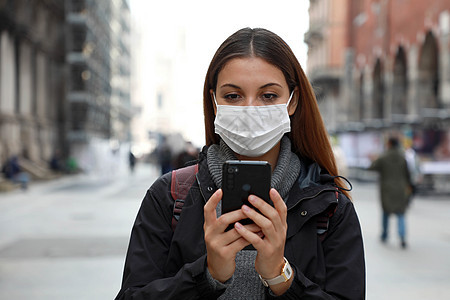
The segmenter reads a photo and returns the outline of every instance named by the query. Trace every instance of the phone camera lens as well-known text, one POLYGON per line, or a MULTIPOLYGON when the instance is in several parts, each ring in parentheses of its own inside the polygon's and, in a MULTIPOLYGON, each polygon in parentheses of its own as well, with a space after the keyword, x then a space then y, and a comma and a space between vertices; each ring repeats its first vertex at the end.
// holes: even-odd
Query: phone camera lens
POLYGON ((239 172, 238 171, 238 167, 234 166, 230 166, 227 171, 231 174, 239 172))

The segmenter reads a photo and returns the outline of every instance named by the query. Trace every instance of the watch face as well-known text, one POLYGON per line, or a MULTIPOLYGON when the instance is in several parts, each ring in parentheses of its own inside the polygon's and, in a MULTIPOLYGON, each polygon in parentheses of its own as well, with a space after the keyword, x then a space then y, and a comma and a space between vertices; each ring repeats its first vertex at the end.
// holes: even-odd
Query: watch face
POLYGON ((292 274, 292 269, 289 264, 286 264, 285 272, 286 276, 287 279, 289 280, 291 278, 292 274))
POLYGON ((280 275, 274 278, 270 279, 263 279, 259 274, 259 277, 265 286, 268 287, 269 285, 273 285, 285 282, 289 280, 291 278, 292 274, 292 269, 285 257, 285 264, 280 275))

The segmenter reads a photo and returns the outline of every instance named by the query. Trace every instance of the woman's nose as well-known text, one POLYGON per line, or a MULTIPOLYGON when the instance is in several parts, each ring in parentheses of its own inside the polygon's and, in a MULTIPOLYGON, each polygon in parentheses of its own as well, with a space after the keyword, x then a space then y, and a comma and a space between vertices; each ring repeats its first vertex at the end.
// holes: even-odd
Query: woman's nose
POLYGON ((247 106, 257 106, 261 104, 258 101, 257 97, 249 97, 245 99, 244 104, 247 106))

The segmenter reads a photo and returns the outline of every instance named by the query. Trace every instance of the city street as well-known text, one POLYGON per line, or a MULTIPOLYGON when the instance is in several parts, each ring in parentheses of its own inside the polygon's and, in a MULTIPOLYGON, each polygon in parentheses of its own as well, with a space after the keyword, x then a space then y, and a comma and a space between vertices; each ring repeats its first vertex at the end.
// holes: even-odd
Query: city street
MULTIPOLYGON (((105 179, 84 175, 74 175, 47 182, 33 183, 27 191, 18 190, 0 194, 0 299, 33 300, 51 299, 84 300, 113 299, 119 290, 125 254, 132 224, 146 190, 159 174, 159 170, 149 165, 138 164, 134 174, 126 172, 105 179)), ((367 299, 450 299, 450 196, 423 196, 415 198, 407 215, 408 248, 402 251, 396 232, 396 220, 392 217, 390 236, 387 245, 379 242, 380 210, 378 203, 378 193, 375 183, 354 183, 353 198, 362 226, 365 241, 367 276, 367 299)))

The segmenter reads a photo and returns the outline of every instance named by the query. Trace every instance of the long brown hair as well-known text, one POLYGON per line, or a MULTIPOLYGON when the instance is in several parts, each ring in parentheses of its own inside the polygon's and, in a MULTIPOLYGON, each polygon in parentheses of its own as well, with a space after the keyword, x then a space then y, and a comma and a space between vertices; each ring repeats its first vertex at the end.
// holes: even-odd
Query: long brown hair
MULTIPOLYGON (((214 126, 215 113, 210 91, 216 89, 218 75, 227 62, 234 58, 253 57, 258 57, 277 67, 282 71, 291 92, 298 86, 298 104, 294 113, 291 117, 291 131, 288 135, 292 143, 292 151, 298 155, 316 162, 333 176, 338 175, 337 167, 326 129, 323 122, 312 87, 297 59, 288 45, 277 35, 265 29, 257 28, 245 28, 236 32, 223 42, 215 54, 210 64, 206 75, 203 94, 203 105, 204 109, 206 145, 219 144, 220 137, 215 133, 214 126)), ((335 182, 338 186, 345 187, 343 180, 335 177, 335 182)), ((348 191, 343 191, 349 197, 348 191)))

